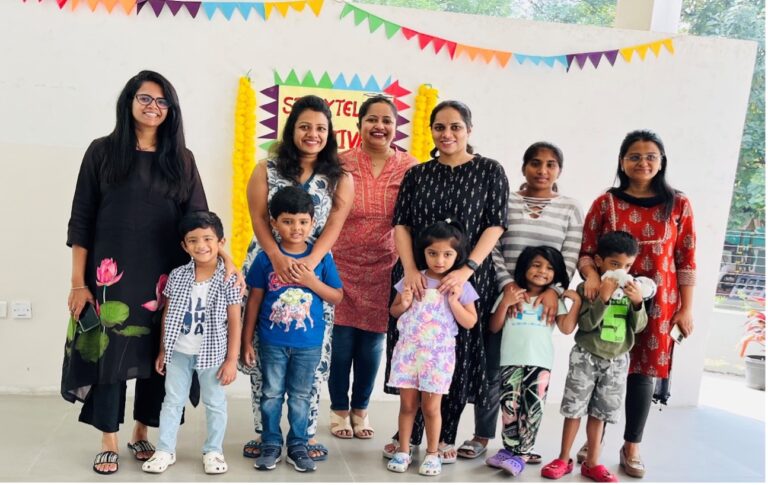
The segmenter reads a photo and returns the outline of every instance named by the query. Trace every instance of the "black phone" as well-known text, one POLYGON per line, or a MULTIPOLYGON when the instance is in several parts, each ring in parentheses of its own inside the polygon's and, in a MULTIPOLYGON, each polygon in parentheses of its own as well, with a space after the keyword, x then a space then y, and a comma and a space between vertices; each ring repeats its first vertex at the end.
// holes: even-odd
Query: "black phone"
POLYGON ((93 305, 88 302, 87 301, 85 305, 79 314, 78 324, 81 332, 86 332, 92 330, 100 325, 100 318, 97 313, 93 305))

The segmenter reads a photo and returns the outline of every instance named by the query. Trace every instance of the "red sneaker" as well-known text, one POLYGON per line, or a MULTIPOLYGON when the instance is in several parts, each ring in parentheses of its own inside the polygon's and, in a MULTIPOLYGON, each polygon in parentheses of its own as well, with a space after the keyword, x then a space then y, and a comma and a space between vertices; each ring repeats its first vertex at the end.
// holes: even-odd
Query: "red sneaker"
POLYGON ((541 476, 550 479, 560 479, 566 474, 571 473, 574 467, 573 460, 569 459, 567 463, 560 459, 556 459, 543 467, 541 471, 541 476))
POLYGON ((597 482, 619 482, 618 478, 613 474, 604 466, 600 464, 596 465, 593 467, 589 467, 585 461, 581 466, 581 472, 582 476, 589 478, 597 482))

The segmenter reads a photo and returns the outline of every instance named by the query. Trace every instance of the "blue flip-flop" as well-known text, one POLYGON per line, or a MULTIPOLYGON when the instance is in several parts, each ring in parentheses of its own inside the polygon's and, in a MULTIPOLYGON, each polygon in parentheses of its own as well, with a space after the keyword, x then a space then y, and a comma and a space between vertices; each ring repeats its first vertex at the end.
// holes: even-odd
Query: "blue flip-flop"
POLYGON ((307 444, 307 450, 311 459, 316 462, 322 461, 326 461, 328 458, 329 451, 325 445, 318 443, 313 444, 307 444), (316 456, 311 455, 312 452, 320 452, 320 454, 316 456))

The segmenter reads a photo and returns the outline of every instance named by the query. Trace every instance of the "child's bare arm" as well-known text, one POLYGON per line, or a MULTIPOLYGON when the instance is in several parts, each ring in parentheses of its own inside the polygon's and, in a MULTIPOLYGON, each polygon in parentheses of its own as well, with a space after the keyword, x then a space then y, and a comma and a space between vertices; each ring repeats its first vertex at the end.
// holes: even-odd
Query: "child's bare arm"
POLYGON ((578 324, 579 314, 582 302, 581 298, 577 292, 572 290, 566 290, 563 295, 564 298, 570 298, 572 301, 572 305, 567 314, 557 316, 557 322, 558 328, 562 333, 567 335, 573 332, 578 324))
POLYGON ((256 360, 256 354, 252 344, 260 307, 264 296, 264 289, 254 287, 250 290, 246 304, 241 340, 241 358, 244 364, 249 367, 254 367, 256 360))
POLYGON ((161 375, 165 375, 164 367, 165 353, 165 329, 167 314, 171 303, 171 299, 169 297, 164 308, 160 327, 161 331, 160 336, 160 349, 155 361, 155 369, 157 373, 161 375))
POLYGON ((477 314, 474 302, 463 305, 458 300, 449 301, 450 307, 455 318, 458 324, 467 329, 473 328, 477 322, 477 314))
POLYGON ((405 287, 402 293, 398 293, 395 298, 390 308, 390 313, 394 318, 398 318, 409 309, 413 301, 413 292, 407 287, 405 287))
POLYGON ((227 352, 224 363, 220 367, 216 377, 220 380, 221 385, 228 385, 236 379, 238 354, 240 349, 241 333, 241 321, 240 323, 241 308, 241 304, 232 304, 227 307, 228 330, 227 341, 227 352))

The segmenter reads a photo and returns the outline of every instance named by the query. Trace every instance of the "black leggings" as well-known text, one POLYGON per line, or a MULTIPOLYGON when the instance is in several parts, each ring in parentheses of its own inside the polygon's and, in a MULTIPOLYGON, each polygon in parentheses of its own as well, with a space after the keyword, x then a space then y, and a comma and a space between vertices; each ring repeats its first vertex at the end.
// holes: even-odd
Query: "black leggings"
POLYGON ((626 421, 624 435, 624 440, 631 443, 641 443, 643 434, 649 412, 654 390, 654 378, 649 376, 634 373, 629 375, 627 381, 625 404, 625 413, 626 421))
MULTIPOLYGON (((124 419, 126 395, 126 381, 111 384, 93 385, 85 400, 79 416, 79 421, 93 426, 103 432, 108 433, 117 432, 124 419)), ((136 380, 133 414, 133 419, 149 426, 158 427, 160 410, 164 396, 164 377, 154 372, 150 378, 136 380)))

